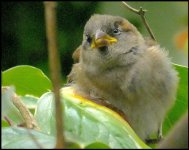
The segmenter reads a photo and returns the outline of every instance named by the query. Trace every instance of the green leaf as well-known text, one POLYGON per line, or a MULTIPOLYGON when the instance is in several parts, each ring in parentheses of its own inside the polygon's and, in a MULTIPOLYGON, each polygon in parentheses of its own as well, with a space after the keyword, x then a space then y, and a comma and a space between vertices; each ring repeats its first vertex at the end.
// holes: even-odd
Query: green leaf
POLYGON ((1 120, 1 123, 2 127, 9 127, 10 126, 7 121, 3 120, 1 120))
POLYGON ((188 68, 186 67, 175 64, 174 65, 175 69, 178 71, 178 75, 180 79, 178 87, 176 100, 175 104, 172 109, 171 109, 167 115, 163 125, 163 132, 165 136, 168 132, 182 116, 188 109, 188 68))
POLYGON ((31 109, 35 109, 37 106, 37 102, 39 98, 37 97, 35 97, 31 95, 24 95, 26 96, 21 96, 21 99, 23 102, 27 107, 27 108, 31 109))
POLYGON ((70 149, 81 149, 82 147, 78 144, 74 142, 70 142, 66 141, 65 144, 65 148, 70 149))
POLYGON ((15 127, 7 127, 2 129, 2 147, 5 148, 24 149, 29 148, 33 149, 34 148, 54 148, 55 142, 55 137, 50 136, 39 132, 37 131, 23 128, 15 127), (37 140, 37 145, 36 143, 37 140))
MULTIPOLYGON (((84 148, 86 146, 92 143, 99 142, 109 146, 111 148, 150 148, 145 144, 144 144, 134 132, 128 124, 128 123, 123 120, 118 114, 103 106, 98 105, 90 101, 78 96, 73 94, 72 88, 68 87, 62 89, 61 94, 63 94, 64 106, 64 131, 66 138, 75 141, 84 148)), ((55 123, 54 102, 52 93, 48 92, 41 97, 38 102, 38 106, 36 110, 35 116, 39 126, 43 132, 55 136, 56 131, 55 130, 55 123)))
POLYGON ((47 77, 40 69, 30 66, 24 65, 20 65, 22 66, 17 66, 9 69, 3 72, 2 75, 2 85, 5 86, 9 86, 14 85, 14 86, 16 89, 16 93, 19 95, 25 95, 27 94, 39 97, 44 93, 50 90, 51 90, 52 86, 51 82, 47 77))
POLYGON ((52 93, 50 92, 46 92, 48 93, 43 94, 40 98, 37 103, 37 106, 34 116, 35 117, 37 122, 39 126, 43 132, 54 136, 56 134, 55 131, 56 127, 55 125, 56 119, 55 121, 55 116, 54 101, 52 97, 52 93))
POLYGON ((109 149, 111 148, 107 145, 99 142, 94 142, 96 143, 92 143, 86 146, 85 149, 109 149))
MULTIPOLYGON (((51 149, 55 147, 55 139, 57 139, 53 136, 48 135, 43 133, 42 132, 24 128, 18 127, 7 127, 2 129, 2 147, 5 148, 13 148, 24 149, 28 148, 32 149, 37 148, 46 148, 51 149)), ((65 139, 65 148, 72 149, 78 149, 82 147, 78 144, 72 141, 69 141, 65 139)))
POLYGON ((37 106, 37 102, 39 98, 37 97, 35 97, 31 95, 24 95, 26 96, 22 96, 20 97, 23 102, 33 115, 35 112, 35 110, 37 106))

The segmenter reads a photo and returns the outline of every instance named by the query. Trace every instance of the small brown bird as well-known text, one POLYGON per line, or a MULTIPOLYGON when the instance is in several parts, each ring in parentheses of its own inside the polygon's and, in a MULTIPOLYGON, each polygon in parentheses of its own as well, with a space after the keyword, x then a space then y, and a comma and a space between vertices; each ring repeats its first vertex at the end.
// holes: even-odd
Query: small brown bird
POLYGON ((118 16, 102 15, 95 14, 91 17, 86 24, 84 29, 82 45, 77 49, 73 56, 78 63, 74 64, 69 77, 73 82, 73 86, 78 94, 89 96, 96 99, 100 98, 105 100, 125 113, 131 126, 139 136, 140 138, 144 140, 148 139, 151 134, 157 133, 160 138, 161 134, 161 125, 166 113, 173 104, 175 99, 178 80, 177 73, 172 66, 171 62, 167 55, 166 51, 156 44, 152 44, 144 39, 142 35, 138 31, 135 26, 131 24, 128 20, 118 16))

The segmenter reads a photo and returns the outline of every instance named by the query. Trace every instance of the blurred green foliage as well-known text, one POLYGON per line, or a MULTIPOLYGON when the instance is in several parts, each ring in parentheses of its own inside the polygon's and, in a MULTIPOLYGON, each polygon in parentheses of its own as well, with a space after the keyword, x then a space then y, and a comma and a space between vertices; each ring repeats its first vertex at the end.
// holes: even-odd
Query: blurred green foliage
MULTIPOLYGON (((1 32, 2 36, 1 40, 2 46, 2 69, 3 71, 11 67, 18 65, 31 65, 41 69, 49 76, 48 64, 47 45, 46 34, 45 30, 44 9, 43 2, 1 2, 2 17, 1 18, 1 32)), ((70 72, 73 62, 71 56, 74 50, 81 44, 83 28, 86 22, 93 13, 118 15, 126 18, 134 24, 140 31, 143 35, 148 36, 148 34, 141 21, 140 17, 130 11, 120 2, 74 2, 58 2, 57 13, 57 18, 58 44, 61 60, 63 79, 70 72)), ((183 65, 187 65, 188 59, 187 55, 177 49, 173 40, 176 33, 183 31, 188 25, 188 2, 127 2, 132 6, 137 9, 141 6, 145 9, 147 9, 146 17, 159 43, 169 51, 172 58, 173 62, 183 65)))

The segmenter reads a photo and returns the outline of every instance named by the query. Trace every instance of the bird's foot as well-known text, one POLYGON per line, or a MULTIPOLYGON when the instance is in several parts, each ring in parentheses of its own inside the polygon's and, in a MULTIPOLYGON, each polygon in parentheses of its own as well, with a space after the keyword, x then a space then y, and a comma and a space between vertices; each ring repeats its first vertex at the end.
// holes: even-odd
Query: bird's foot
POLYGON ((158 138, 150 139, 150 138, 145 140, 146 144, 156 144, 160 142, 163 138, 162 134, 161 136, 156 137, 158 138))

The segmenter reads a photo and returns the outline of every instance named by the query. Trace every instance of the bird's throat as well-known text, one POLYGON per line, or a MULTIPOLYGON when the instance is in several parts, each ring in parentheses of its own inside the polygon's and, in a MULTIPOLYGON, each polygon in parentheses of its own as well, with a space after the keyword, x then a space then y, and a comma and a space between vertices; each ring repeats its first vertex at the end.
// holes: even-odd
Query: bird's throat
POLYGON ((108 46, 101 46, 103 47, 99 47, 98 49, 101 54, 104 55, 108 54, 108 46))

